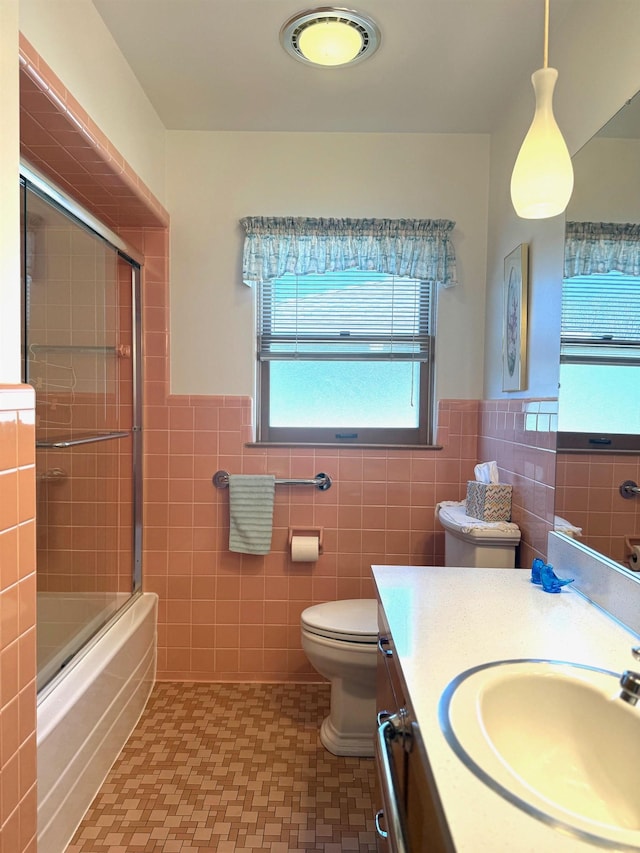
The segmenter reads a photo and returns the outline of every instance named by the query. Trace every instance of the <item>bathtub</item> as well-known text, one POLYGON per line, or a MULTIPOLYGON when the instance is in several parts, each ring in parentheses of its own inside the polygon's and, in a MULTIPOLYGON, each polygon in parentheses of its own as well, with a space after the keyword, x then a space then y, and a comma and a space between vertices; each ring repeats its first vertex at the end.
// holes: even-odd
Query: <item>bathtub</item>
POLYGON ((73 656, 76 650, 88 643, 117 612, 131 600, 131 594, 88 592, 77 593, 63 592, 47 592, 37 591, 37 660, 38 664, 37 689, 40 696, 44 695, 41 691, 73 656))
POLYGON ((68 668, 60 679, 39 697, 37 715, 38 801, 38 849, 50 853, 63 853, 111 767, 135 726, 145 706, 155 679, 156 655, 157 595, 140 593, 89 645, 68 668))

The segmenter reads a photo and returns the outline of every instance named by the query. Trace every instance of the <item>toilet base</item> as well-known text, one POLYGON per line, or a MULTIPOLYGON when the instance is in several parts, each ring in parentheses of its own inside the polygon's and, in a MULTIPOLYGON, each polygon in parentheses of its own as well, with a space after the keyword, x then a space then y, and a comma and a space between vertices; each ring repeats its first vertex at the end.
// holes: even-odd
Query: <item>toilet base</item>
MULTIPOLYGON (((320 733, 320 742, 331 753, 339 756, 370 757, 374 755, 374 739, 376 727, 376 687, 377 643, 374 639, 363 642, 355 642, 333 637, 328 637, 306 630, 303 624, 301 635, 302 647, 314 668, 331 682, 330 713, 322 723, 320 733)), ((373 630, 370 635, 375 638, 373 630)))
POLYGON ((320 740, 323 746, 334 755, 356 757, 374 757, 374 733, 354 733, 346 734, 337 730, 333 724, 330 715, 323 720, 320 730, 320 740))

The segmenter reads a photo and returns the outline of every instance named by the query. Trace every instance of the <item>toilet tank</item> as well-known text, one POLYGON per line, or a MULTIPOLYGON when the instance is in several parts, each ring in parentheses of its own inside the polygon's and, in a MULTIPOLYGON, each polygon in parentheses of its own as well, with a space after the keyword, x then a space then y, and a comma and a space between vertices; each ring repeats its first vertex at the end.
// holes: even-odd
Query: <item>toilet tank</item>
POLYGON ((492 568, 514 568, 516 548, 520 540, 520 530, 516 524, 504 522, 484 522, 466 515, 465 502, 455 503, 438 504, 437 511, 438 518, 445 531, 445 566, 492 568))

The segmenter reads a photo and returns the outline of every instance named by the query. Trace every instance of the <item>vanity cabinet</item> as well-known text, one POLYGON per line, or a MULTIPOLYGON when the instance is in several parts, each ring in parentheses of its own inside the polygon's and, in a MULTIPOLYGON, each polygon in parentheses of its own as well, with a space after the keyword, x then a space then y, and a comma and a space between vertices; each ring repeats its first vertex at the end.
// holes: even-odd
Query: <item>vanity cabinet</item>
POLYGON ((378 778, 376 822, 378 853, 448 853, 454 849, 441 807, 418 725, 415 720, 383 609, 379 607, 378 621, 379 629, 377 676, 377 706, 376 765, 378 778))

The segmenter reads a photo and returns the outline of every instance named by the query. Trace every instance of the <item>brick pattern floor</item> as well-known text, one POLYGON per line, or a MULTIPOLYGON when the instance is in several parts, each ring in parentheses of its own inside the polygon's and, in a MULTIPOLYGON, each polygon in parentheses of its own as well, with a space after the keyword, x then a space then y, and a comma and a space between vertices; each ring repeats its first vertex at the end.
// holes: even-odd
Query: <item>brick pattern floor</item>
POLYGON ((318 741, 319 724, 329 709, 329 684, 223 684, 157 683, 142 717, 68 847, 66 853, 130 853, 208 851, 220 853, 303 853, 376 852, 373 822, 374 760, 332 756, 318 741))

